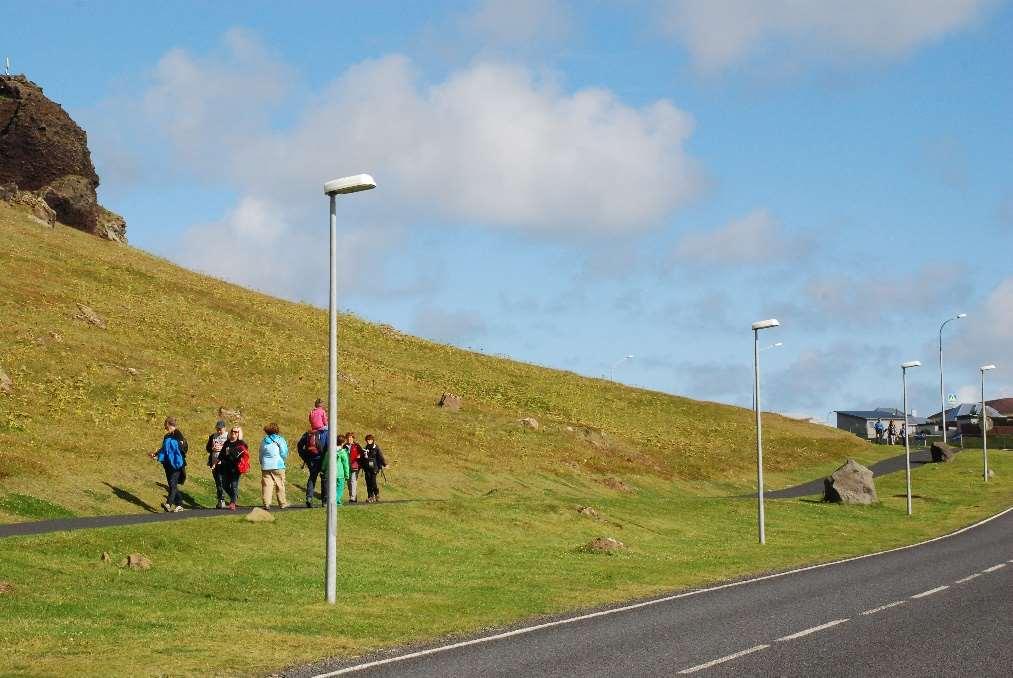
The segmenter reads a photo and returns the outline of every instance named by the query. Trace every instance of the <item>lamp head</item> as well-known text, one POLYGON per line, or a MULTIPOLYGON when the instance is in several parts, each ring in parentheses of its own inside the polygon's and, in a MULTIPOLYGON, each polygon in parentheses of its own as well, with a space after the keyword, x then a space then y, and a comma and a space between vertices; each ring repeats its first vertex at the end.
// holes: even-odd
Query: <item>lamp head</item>
POLYGON ((633 359, 635 356, 632 354, 630 354, 625 356, 625 359, 633 359))
POLYGON ((770 328, 779 326, 780 324, 777 319, 768 319, 755 322, 750 326, 754 331, 757 330, 770 328))
POLYGON ((324 191, 325 195, 345 194, 368 190, 375 188, 376 184, 372 176, 368 174, 360 174, 327 181, 324 185, 324 191))
POLYGON ((922 365, 921 361, 912 361, 906 362, 901 365, 902 369, 906 369, 911 368, 923 366, 922 365))
POLYGON ((980 367, 980 371, 983 372, 996 369, 996 365, 994 364, 987 364, 989 365, 984 365, 980 367))
POLYGON ((967 317, 967 314, 965 313, 958 313, 956 316, 956 318, 961 319, 967 317))

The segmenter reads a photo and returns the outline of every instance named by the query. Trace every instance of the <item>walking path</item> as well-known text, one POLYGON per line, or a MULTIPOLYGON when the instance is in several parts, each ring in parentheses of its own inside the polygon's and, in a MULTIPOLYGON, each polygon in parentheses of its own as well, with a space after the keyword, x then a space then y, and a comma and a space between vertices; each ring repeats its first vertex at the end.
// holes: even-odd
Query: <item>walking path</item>
MULTIPOLYGON (((770 492, 765 492, 765 497, 775 499, 804 497, 814 495, 822 495, 824 491, 824 479, 820 478, 795 486, 770 492)), ((905 454, 898 455, 881 460, 870 467, 875 477, 905 470, 905 454)), ((911 451, 911 460, 912 466, 931 463, 931 453, 928 447, 911 451)))

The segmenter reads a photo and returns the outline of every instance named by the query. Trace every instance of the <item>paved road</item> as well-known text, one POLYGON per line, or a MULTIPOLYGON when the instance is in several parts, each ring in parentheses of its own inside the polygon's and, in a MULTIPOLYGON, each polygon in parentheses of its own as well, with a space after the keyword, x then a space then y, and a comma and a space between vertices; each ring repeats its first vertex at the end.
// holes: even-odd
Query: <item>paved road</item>
POLYGON ((930 543, 881 554, 676 596, 583 618, 560 620, 534 631, 516 630, 492 641, 475 640, 429 654, 365 667, 347 663, 303 668, 284 675, 301 678, 350 672, 365 676, 405 677, 482 676, 668 676, 693 673, 714 676, 771 675, 1010 676, 1013 659, 1013 517, 1012 509, 988 522, 930 543))

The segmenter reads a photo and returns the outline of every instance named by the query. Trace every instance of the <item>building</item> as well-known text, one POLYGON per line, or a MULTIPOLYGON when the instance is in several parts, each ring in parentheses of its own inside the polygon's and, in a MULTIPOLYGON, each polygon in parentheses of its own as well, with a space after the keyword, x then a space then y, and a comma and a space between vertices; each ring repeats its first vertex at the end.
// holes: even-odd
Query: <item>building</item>
MULTIPOLYGON (((837 429, 848 431, 866 440, 874 440, 876 436, 875 427, 877 421, 882 421, 885 427, 889 427, 890 423, 894 423, 896 431, 899 433, 904 425, 904 412, 895 408, 878 408, 867 411, 836 411, 837 417, 837 429)), ((908 422, 912 429, 912 435, 919 431, 927 425, 926 419, 909 415, 908 422)))
POLYGON ((986 401, 986 405, 998 411, 1002 416, 1009 417, 1013 417, 1013 398, 1006 397, 1008 398, 1003 398, 994 400, 986 401))

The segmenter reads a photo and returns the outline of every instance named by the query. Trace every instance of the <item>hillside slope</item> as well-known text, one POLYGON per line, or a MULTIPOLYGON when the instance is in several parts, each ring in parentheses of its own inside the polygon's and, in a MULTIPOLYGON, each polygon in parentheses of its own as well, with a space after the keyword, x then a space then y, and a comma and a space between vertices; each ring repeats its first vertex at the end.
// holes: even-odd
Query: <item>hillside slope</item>
MULTIPOLYGON (((188 271, 147 254, 59 226, 54 230, 37 225, 19 211, 0 202, 0 310, 0 364, 13 380, 13 392, 0 397, 0 522, 70 514, 125 513, 157 505, 162 496, 159 471, 145 456, 159 444, 162 417, 173 413, 196 448, 201 447, 220 406, 243 412, 248 440, 258 440, 262 424, 277 420, 291 441, 301 432, 313 398, 326 396, 326 312, 313 307, 282 301, 188 271), (91 308, 107 323, 104 329, 80 319, 79 303, 91 308)), ((376 433, 388 454, 393 495, 430 496, 482 493, 511 482, 526 486, 535 474, 548 482, 595 483, 610 475, 632 483, 676 482, 702 492, 710 482, 745 486, 755 474, 751 411, 632 388, 435 344, 347 315, 340 318, 340 429, 376 433), (443 390, 463 395, 465 407, 455 414, 434 406, 443 390), (539 431, 524 430, 516 420, 531 415, 543 424, 539 431)), ((870 459, 878 453, 854 436, 770 414, 765 420, 765 459, 775 485, 780 471, 792 475, 838 463, 847 456, 870 459)), ((208 480, 199 472, 185 488, 199 503, 211 498, 208 480)))

